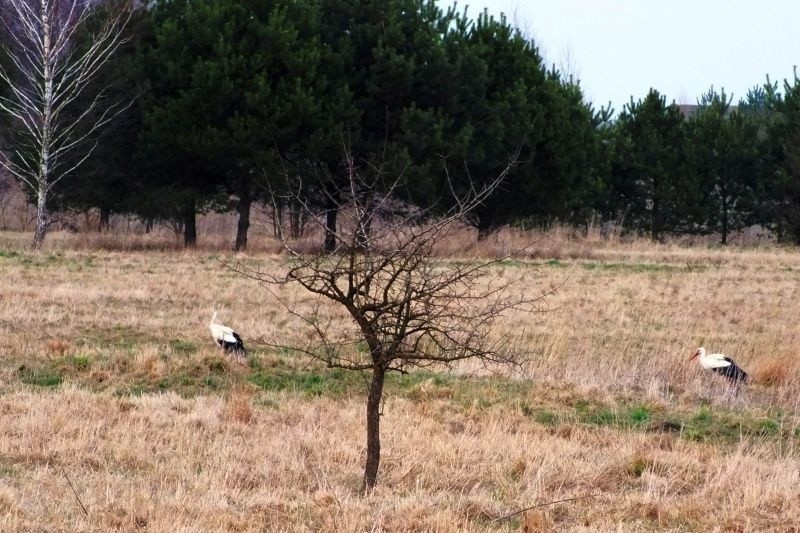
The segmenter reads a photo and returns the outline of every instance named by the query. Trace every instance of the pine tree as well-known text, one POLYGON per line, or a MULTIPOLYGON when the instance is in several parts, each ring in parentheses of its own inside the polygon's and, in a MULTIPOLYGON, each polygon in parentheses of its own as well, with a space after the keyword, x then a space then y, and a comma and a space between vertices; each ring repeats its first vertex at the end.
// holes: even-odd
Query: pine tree
MULTIPOLYGON (((153 6, 154 39, 146 54, 146 64, 152 88, 145 118, 144 150, 152 172, 160 183, 169 183, 183 198, 184 227, 191 228, 195 210, 207 205, 221 194, 235 194, 239 220, 235 246, 237 250, 246 247, 250 207, 258 192, 254 177, 266 175, 273 181, 280 155, 299 151, 297 145, 310 135, 312 118, 321 113, 312 86, 320 56, 314 28, 300 30, 297 25, 313 25, 316 18, 310 2, 293 2, 206 0, 191 2, 184 0, 161 0, 153 6)), ((185 244, 193 245, 192 235, 188 231, 185 244)))
POLYGON ((796 73, 792 81, 784 80, 783 86, 784 94, 773 91, 768 96, 773 114, 770 130, 772 144, 777 147, 775 158, 776 171, 773 194, 776 229, 782 238, 800 245, 800 80, 796 73))
POLYGON ((693 225, 698 194, 697 185, 686 173, 684 117, 676 105, 667 105, 665 98, 652 88, 643 100, 628 103, 619 118, 620 158, 613 185, 625 208, 625 221, 629 226, 647 231, 653 240, 659 240, 669 233, 680 233, 693 225))
POLYGON ((758 138, 755 124, 742 113, 731 109, 731 100, 723 90, 718 93, 712 88, 698 100, 698 111, 689 121, 687 126, 688 134, 687 152, 688 158, 688 171, 698 179, 702 200, 698 207, 701 216, 696 219, 698 231, 719 233, 721 244, 727 244, 730 233, 737 231, 753 222, 753 213, 756 204, 755 181, 757 168, 758 138))

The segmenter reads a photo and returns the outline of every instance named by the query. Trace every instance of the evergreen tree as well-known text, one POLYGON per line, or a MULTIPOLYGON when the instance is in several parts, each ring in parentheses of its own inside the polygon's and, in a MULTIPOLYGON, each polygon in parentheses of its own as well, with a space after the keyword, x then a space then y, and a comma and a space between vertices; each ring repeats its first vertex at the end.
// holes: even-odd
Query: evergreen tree
POLYGON ((474 211, 475 221, 481 238, 501 225, 524 220, 543 222, 555 219, 576 220, 587 214, 583 206, 588 191, 596 186, 592 169, 597 151, 597 138, 592 110, 585 104, 579 86, 562 80, 556 71, 547 72, 535 45, 523 37, 504 18, 496 19, 483 12, 475 22, 464 13, 456 16, 443 38, 443 56, 438 56, 439 63, 432 76, 430 107, 412 107, 404 116, 403 142, 412 154, 439 153, 449 169, 445 180, 441 161, 429 160, 427 165, 409 169, 420 174, 413 181, 412 193, 419 204, 429 205, 446 194, 451 186, 460 192, 491 182, 515 156, 518 162, 491 199, 474 211))
POLYGON ((687 144, 688 170, 697 178, 703 202, 698 206, 700 217, 696 219, 698 231, 720 233, 721 244, 727 244, 730 233, 739 230, 753 222, 756 203, 755 181, 757 169, 758 139, 756 125, 741 112, 730 110, 731 99, 722 91, 718 93, 712 88, 698 100, 698 112, 687 122, 688 140, 687 144))
POLYGON ((330 118, 322 127, 338 129, 321 136, 316 154, 325 169, 320 198, 326 217, 327 230, 324 248, 329 251, 336 247, 335 235, 339 203, 335 197, 342 184, 348 181, 348 165, 352 164, 363 180, 365 194, 397 185, 397 176, 406 177, 405 185, 415 188, 430 175, 413 169, 424 167, 433 156, 429 151, 419 152, 409 148, 405 136, 408 128, 415 130, 426 126, 409 120, 415 113, 436 113, 437 97, 440 93, 441 41, 453 16, 453 10, 441 11, 433 0, 320 0, 319 5, 322 14, 321 37, 323 48, 330 51, 330 59, 321 66, 321 76, 327 79, 324 102, 330 118))
MULTIPOLYGON (((320 58, 313 28, 301 32, 298 26, 314 24, 314 13, 308 2, 294 2, 206 0, 191 3, 187 0, 158 0, 153 7, 154 38, 145 58, 152 89, 145 119, 144 148, 153 173, 173 186, 183 199, 184 226, 193 227, 194 212, 221 193, 235 193, 239 220, 235 247, 240 250, 246 246, 250 207, 256 195, 254 176, 273 173, 278 158, 274 154, 294 152, 296 143, 310 134, 311 118, 320 113, 311 85, 320 58)), ((186 235, 186 244, 192 246, 193 240, 190 230, 186 235)))
POLYGON ((666 105, 665 98, 652 88, 644 99, 627 104, 619 118, 619 160, 612 185, 620 198, 620 204, 624 206, 626 224, 636 229, 647 231, 653 240, 659 240, 669 233, 678 233, 685 231, 695 223, 695 215, 693 209, 697 204, 698 190, 696 183, 686 175, 684 118, 676 105, 666 105))
MULTIPOLYGON (((135 207, 131 201, 136 195, 137 171, 134 162, 135 146, 142 127, 142 102, 139 97, 143 93, 146 80, 139 60, 143 41, 149 32, 149 13, 143 9, 135 9, 124 31, 124 41, 115 55, 111 57, 90 85, 90 94, 104 93, 105 97, 126 105, 114 123, 107 128, 90 158, 70 180, 70 186, 60 189, 51 196, 53 210, 69 210, 86 211, 92 208, 98 208, 100 212, 99 229, 107 225, 112 212, 123 213, 131 212, 135 207)), ((91 45, 93 33, 110 12, 120 9, 119 1, 111 0, 99 5, 97 11, 76 36, 76 48, 80 50, 91 45)), ((83 103, 76 107, 86 108, 89 103, 83 103)))
POLYGON ((769 84, 765 87, 773 116, 770 124, 771 144, 776 147, 774 159, 776 169, 774 186, 773 201, 776 229, 781 238, 800 244, 800 81, 796 73, 792 81, 784 80, 782 94, 770 88, 769 84))

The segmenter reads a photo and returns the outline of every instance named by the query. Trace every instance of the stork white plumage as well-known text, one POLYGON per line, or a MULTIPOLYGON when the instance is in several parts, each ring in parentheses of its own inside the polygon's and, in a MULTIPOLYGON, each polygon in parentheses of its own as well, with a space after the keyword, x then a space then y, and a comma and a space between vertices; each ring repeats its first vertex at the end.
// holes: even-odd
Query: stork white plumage
POLYGON ((690 360, 697 358, 700 365, 703 369, 713 371, 720 374, 728 379, 735 384, 746 383, 748 376, 747 372, 740 367, 729 357, 720 353, 706 354, 705 347, 700 347, 695 351, 690 360))
POLYGON ((246 351, 241 336, 231 328, 227 326, 216 323, 217 311, 214 311, 210 323, 210 329, 212 336, 215 341, 222 349, 226 355, 233 355, 241 357, 246 357, 246 351))

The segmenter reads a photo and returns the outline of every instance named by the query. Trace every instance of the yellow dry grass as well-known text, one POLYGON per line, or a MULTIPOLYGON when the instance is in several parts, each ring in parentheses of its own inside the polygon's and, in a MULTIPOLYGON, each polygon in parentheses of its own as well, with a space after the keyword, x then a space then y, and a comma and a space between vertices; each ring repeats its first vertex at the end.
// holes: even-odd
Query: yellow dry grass
MULTIPOLYGON (((559 235, 540 241, 525 260, 504 262, 495 269, 496 276, 522 277, 524 289, 535 293, 553 283, 558 289, 541 315, 510 315, 497 331, 512 331, 515 348, 530 355, 524 368, 491 372, 471 363, 426 374, 388 391, 382 421, 383 448, 378 490, 366 497, 359 496, 364 449, 364 395, 358 381, 335 375, 330 389, 303 390, 317 383, 296 381, 295 389, 269 386, 271 376, 327 376, 315 363, 259 344, 259 339, 288 344, 304 343, 308 335, 261 286, 228 270, 218 258, 279 270, 283 260, 266 240, 255 244, 257 252, 237 255, 206 249, 193 252, 171 251, 155 237, 92 242, 84 237, 56 234, 44 252, 31 252, 24 245, 30 235, 5 233, 0 242, 0 531, 495 531, 791 531, 800 523, 799 380, 800 255, 795 249, 689 247, 559 235), (726 391, 717 377, 702 374, 687 358, 699 344, 732 355, 754 378, 737 398, 726 391), (223 321, 241 331, 258 364, 251 368, 221 359, 206 330, 211 308, 217 306, 223 321), (534 504, 578 496, 592 497, 539 508, 497 523, 492 520, 534 504)), ((458 260, 490 255, 538 237, 508 231, 479 246, 469 245, 466 233, 441 248, 460 250, 458 260)), ((282 296, 301 305, 316 305, 306 294, 284 289, 282 296)))

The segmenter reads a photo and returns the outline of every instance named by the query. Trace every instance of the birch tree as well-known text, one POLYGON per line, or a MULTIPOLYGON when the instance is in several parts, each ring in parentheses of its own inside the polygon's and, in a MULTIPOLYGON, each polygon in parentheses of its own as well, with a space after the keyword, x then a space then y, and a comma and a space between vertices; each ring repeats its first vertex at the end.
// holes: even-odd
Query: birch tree
POLYGON ((38 248, 43 244, 51 219, 47 203, 50 192, 88 159, 97 145, 100 132, 129 105, 123 102, 109 102, 104 89, 88 95, 92 82, 109 59, 124 41, 123 32, 130 18, 131 10, 127 1, 117 3, 83 47, 75 46, 76 35, 96 13, 97 2, 89 0, 3 0, 0 23, 5 34, 2 52, 7 58, 7 68, 0 67, 0 82, 9 89, 0 96, 0 110, 9 116, 14 123, 13 134, 7 143, 7 150, 0 157, 0 166, 25 186, 36 201, 37 214, 33 245, 38 248))

